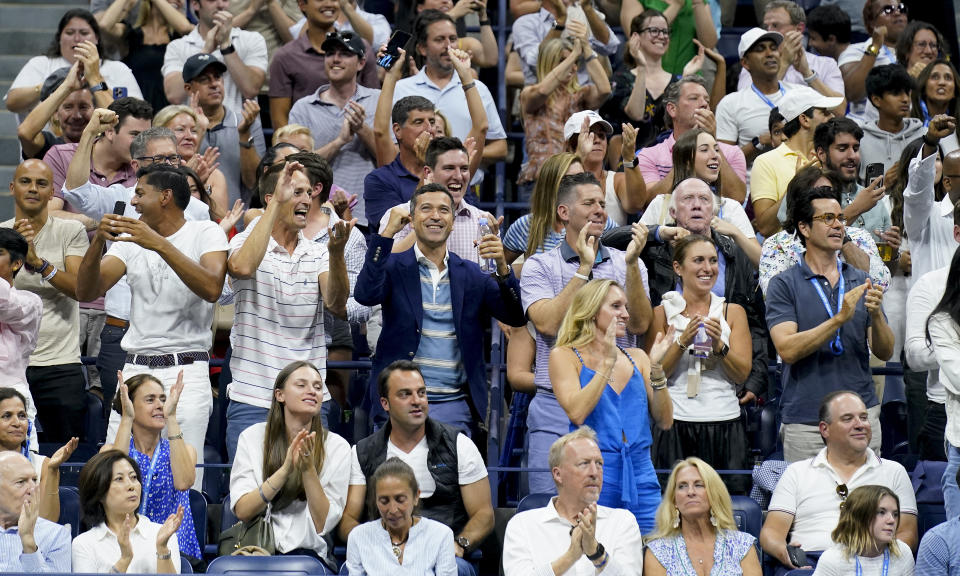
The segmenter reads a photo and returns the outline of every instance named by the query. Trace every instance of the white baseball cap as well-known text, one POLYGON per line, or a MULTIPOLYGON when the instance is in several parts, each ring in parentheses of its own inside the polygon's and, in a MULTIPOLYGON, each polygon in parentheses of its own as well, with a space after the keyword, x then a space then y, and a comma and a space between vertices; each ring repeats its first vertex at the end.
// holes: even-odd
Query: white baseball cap
POLYGON ((779 32, 771 31, 767 31, 758 27, 754 27, 742 35, 738 47, 738 53, 741 60, 754 44, 762 40, 772 40, 779 46, 783 40, 783 36, 779 32))
POLYGON ((843 101, 843 97, 828 97, 806 86, 795 86, 786 92, 784 96, 778 104, 779 113, 784 117, 784 123, 789 122, 811 108, 817 108, 832 109, 838 107, 843 101))
POLYGON ((573 114, 569 117, 564 126, 564 142, 568 141, 573 135, 579 134, 585 118, 590 118, 590 128, 597 124, 601 124, 608 136, 613 133, 613 129, 612 125, 601 117, 596 111, 590 110, 584 110, 573 114))

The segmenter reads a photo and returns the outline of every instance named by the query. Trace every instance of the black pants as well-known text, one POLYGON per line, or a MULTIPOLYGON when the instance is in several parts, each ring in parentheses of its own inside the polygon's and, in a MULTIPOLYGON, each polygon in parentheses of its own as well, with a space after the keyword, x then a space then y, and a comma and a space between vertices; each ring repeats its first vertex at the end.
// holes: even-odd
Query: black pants
POLYGON ((85 381, 81 363, 51 366, 32 366, 27 368, 26 376, 38 413, 38 418, 42 431, 38 431, 38 442, 64 443, 74 436, 78 437, 82 435, 86 405, 85 381))
POLYGON ((908 412, 908 436, 911 453, 919 453, 919 438, 923 429, 926 416, 928 399, 926 395, 927 383, 927 372, 915 372, 905 365, 903 378, 908 412))
POLYGON ((925 421, 918 440, 920 457, 924 460, 946 461, 947 457, 944 451, 944 433, 947 420, 945 409, 945 405, 932 402, 928 402, 925 421))

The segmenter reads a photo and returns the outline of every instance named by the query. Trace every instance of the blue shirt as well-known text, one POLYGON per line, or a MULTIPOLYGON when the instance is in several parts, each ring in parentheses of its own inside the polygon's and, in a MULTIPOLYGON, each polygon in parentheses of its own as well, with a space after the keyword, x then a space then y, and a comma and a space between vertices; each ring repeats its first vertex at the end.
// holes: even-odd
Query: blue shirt
POLYGON ((371 226, 376 226, 386 212, 396 205, 409 201, 416 189, 420 178, 412 174, 401 164, 399 153, 394 161, 370 172, 364 180, 363 195, 367 220, 371 226))
POLYGON ((24 555, 17 525, 0 532, 0 572, 54 572, 67 573, 71 572, 71 535, 69 526, 63 526, 38 517, 34 530, 34 537, 37 547, 37 552, 24 555))
MULTIPOLYGON (((840 328, 843 355, 835 356, 829 347, 833 337, 823 343, 816 351, 793 364, 784 364, 780 405, 783 422, 789 424, 817 424, 819 404, 824 395, 837 390, 850 390, 859 394, 868 408, 878 404, 872 379, 867 342, 867 332, 871 322, 862 297, 858 302, 853 317, 840 328)), ((795 266, 790 267, 771 279, 766 296, 766 317, 769 329, 783 322, 796 322, 798 333, 812 329, 829 319, 829 315, 810 279, 817 280, 834 313, 838 310, 839 282, 832 288, 824 276, 813 274, 804 258, 795 266)), ((858 285, 863 284, 868 276, 865 272, 843 263, 841 269, 847 293, 858 285)))
POLYGON ((926 532, 920 544, 915 567, 916 574, 921 575, 960 576, 960 516, 938 525, 926 532))

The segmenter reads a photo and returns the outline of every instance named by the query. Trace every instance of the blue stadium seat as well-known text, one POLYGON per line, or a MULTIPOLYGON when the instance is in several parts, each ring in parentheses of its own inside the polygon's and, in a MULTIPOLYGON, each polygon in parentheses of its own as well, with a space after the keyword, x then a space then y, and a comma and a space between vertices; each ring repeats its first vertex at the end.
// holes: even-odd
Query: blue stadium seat
POLYGON ((759 444, 761 458, 766 459, 772 454, 779 450, 778 401, 773 400, 767 402, 762 409, 760 419, 759 444))
POLYGON ((194 524, 200 551, 205 549, 207 530, 207 501, 203 494, 193 489, 189 489, 189 501, 191 510, 192 518, 194 524))
POLYGON ((946 521, 946 512, 943 503, 918 503, 918 533, 919 539, 922 539, 925 533, 930 529, 937 525, 946 521))
POLYGON ((533 509, 545 507, 554 495, 545 493, 532 493, 524 497, 519 503, 517 509, 517 513, 533 509))
POLYGON ((221 556, 213 560, 208 566, 207 574, 234 574, 238 572, 267 574, 276 573, 281 573, 287 576, 328 574, 329 570, 317 559, 307 556, 221 556))
POLYGON ((224 498, 222 502, 221 521, 221 531, 228 529, 239 521, 232 511, 229 492, 224 498))
POLYGON ((759 536, 763 521, 762 512, 758 503, 749 497, 738 495, 731 496, 733 513, 737 526, 740 531, 748 533, 755 537, 759 538, 759 536))
POLYGON ((192 566, 185 556, 181 555, 180 558, 180 562, 181 574, 193 574, 192 566))
POLYGON ((106 420, 103 415, 103 402, 95 395, 88 392, 86 395, 86 413, 85 417, 82 441, 89 444, 98 444, 103 441, 106 433, 106 420))
POLYGON ((58 523, 62 525, 70 524, 72 538, 76 538, 79 534, 81 530, 81 512, 78 490, 74 487, 62 486, 59 489, 60 513, 58 523))
POLYGON ((349 570, 347 565, 345 561, 341 566, 339 572, 337 573, 341 576, 349 576, 349 570))
POLYGON ((882 404, 880 419, 881 423, 882 441, 881 452, 885 458, 892 458, 895 454, 909 452, 909 441, 907 435, 907 406, 905 401, 899 400, 893 400, 882 404))

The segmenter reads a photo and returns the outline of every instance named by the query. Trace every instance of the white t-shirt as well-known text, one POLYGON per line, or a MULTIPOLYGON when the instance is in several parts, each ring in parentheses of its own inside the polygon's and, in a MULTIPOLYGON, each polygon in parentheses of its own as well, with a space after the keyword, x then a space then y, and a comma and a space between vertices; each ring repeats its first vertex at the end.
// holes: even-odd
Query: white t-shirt
MULTIPOLYGON (((412 468, 418 483, 421 497, 428 498, 436 491, 436 485, 433 477, 428 470, 427 461, 429 451, 425 435, 418 444, 408 453, 404 452, 388 440, 386 458, 397 456, 412 468)), ((471 484, 487 476, 487 471, 479 451, 474 443, 461 432, 457 437, 458 481, 461 486, 471 484)), ((350 485, 366 485, 367 481, 359 462, 356 446, 352 450, 352 461, 350 479, 350 485)))
MULTIPOLYGON (((323 558, 326 554, 326 543, 323 536, 335 527, 341 519, 346 500, 349 474, 348 463, 349 443, 337 434, 327 431, 324 447, 324 459, 319 478, 323 490, 329 501, 329 507, 321 534, 317 532, 306 500, 296 500, 283 509, 271 508, 271 520, 278 552, 286 552, 299 548, 313 549, 323 558)), ((263 451, 266 422, 252 425, 240 434, 230 477, 230 500, 233 511, 240 498, 251 491, 256 492, 263 482, 263 451)))
MULTIPOLYGON (((862 124, 876 121, 880 117, 877 109, 870 103, 867 97, 857 101, 848 102, 847 117, 856 120, 862 124)), ((866 52, 867 47, 872 44, 872 39, 867 39, 866 41, 850 44, 838 57, 838 66, 842 67, 847 64, 859 62, 866 52)), ((893 49, 883 45, 874 61, 874 67, 898 63, 893 49)))
MULTIPOLYGON (((72 543, 72 566, 74 571, 84 573, 108 573, 120 558, 121 553, 116 535, 102 522, 101 524, 77 536, 72 543)), ((140 515, 136 525, 130 534, 130 543, 134 554, 126 573, 135 574, 157 574, 157 560, 156 541, 161 525, 150 521, 145 515, 140 515)), ((177 536, 175 532, 168 541, 168 547, 176 573, 180 573, 181 565, 177 536)), ((188 515, 183 521, 191 521, 188 515)))
MULTIPOLYGON (((884 573, 882 569, 884 558, 882 554, 871 558, 860 556, 859 560, 863 576, 914 576, 914 562, 912 550, 902 541, 896 540, 899 556, 890 554, 888 572, 884 573)), ((840 545, 834 544, 831 548, 824 552, 818 562, 813 576, 848 576, 856 573, 856 556, 845 557, 843 549, 840 545)))
POLYGON ((779 104, 785 93, 798 86, 793 84, 781 82, 781 90, 764 96, 769 102, 764 101, 757 92, 752 89, 753 83, 746 89, 728 94, 718 103, 716 113, 716 140, 735 143, 739 146, 744 146, 754 138, 769 131, 769 117, 772 107, 779 104))
POLYGON ((833 545, 830 535, 839 520, 841 499, 836 491, 838 485, 846 484, 849 492, 862 485, 883 485, 899 495, 901 514, 917 514, 916 497, 908 475, 902 465, 896 462, 879 458, 871 449, 867 448, 867 462, 845 483, 827 461, 825 446, 815 457, 791 464, 782 475, 771 498, 768 510, 785 512, 794 516, 791 539, 800 542, 805 551, 825 551, 833 545))
MULTIPOLYGON (((122 341, 123 350, 131 354, 146 354, 151 355, 193 351, 208 351, 212 344, 212 332, 213 304, 204 300, 193 292, 158 253, 143 248, 131 242, 115 242, 105 254, 120 259, 126 266, 126 279, 131 291, 130 314, 130 326, 122 341)), ((216 222, 186 221, 178 231, 166 238, 173 246, 191 260, 198 262, 201 256, 208 253, 228 250, 227 238, 216 222)))
MULTIPOLYGON (((737 227, 749 238, 755 238, 756 234, 744 209, 740 203, 730 198, 722 198, 719 217, 737 227)), ((669 203, 669 195, 657 195, 647 207, 640 218, 640 222, 648 226, 674 223, 674 219, 670 216, 669 211, 664 205, 669 203)))

